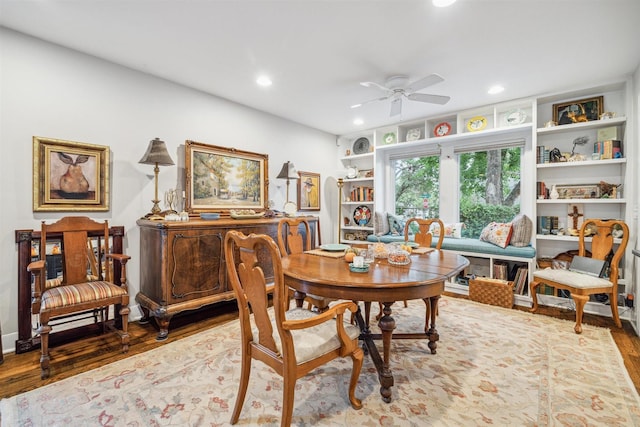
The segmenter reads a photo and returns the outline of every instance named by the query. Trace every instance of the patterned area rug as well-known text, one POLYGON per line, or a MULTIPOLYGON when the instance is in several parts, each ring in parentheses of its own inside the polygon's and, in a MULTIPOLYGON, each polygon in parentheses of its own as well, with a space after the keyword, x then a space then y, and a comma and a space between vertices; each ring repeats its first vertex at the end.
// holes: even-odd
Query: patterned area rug
MULTIPOLYGON (((374 367, 366 356, 356 394, 364 401, 362 410, 351 409, 347 396, 351 359, 339 359, 297 381, 293 425, 354 426, 546 426, 640 426, 640 399, 628 376, 617 348, 608 330, 585 325, 583 335, 573 333, 573 322, 444 297, 441 302, 438 320, 440 339, 437 355, 430 354, 426 340, 400 340, 393 342, 392 367, 395 377, 392 403, 382 403, 374 367)), ((0 402, 2 426, 227 426, 235 400, 240 369, 239 324, 234 321, 196 335, 0 402)), ((263 364, 253 361, 250 386, 238 425, 280 425, 281 378, 263 364)), ((398 306, 394 314, 399 330, 417 331, 423 328, 424 304, 420 301, 411 301, 408 308, 398 306)))

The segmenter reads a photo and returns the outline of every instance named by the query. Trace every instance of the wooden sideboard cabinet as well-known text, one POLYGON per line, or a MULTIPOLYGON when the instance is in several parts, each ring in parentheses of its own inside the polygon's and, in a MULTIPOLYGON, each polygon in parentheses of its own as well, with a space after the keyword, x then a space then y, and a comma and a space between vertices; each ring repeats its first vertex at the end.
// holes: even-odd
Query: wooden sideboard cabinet
MULTIPOLYGON (((140 228, 140 291, 135 298, 141 308, 144 322, 154 316, 160 329, 156 340, 164 340, 168 337, 169 323, 174 315, 185 311, 198 309, 211 304, 234 299, 233 290, 228 282, 225 265, 223 246, 226 233, 231 230, 236 230, 246 233, 266 234, 277 240, 277 231, 279 219, 255 219, 239 220, 228 218, 216 220, 206 220, 194 219, 183 222, 155 221, 141 219, 136 222, 140 228)), ((312 229, 313 244, 317 235, 318 221, 317 217, 306 217, 312 229)), ((273 271, 269 263, 263 266, 266 278, 273 278, 273 271)))

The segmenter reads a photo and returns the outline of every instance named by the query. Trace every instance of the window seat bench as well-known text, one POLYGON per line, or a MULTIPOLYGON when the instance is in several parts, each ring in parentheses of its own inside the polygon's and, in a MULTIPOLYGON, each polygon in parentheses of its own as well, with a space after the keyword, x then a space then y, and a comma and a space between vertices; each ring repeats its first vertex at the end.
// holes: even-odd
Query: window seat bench
MULTIPOLYGON (((504 249, 498 246, 478 239, 466 238, 455 238, 445 237, 443 240, 442 249, 458 252, 462 255, 469 253, 472 255, 479 256, 483 254, 492 256, 494 255, 508 257, 531 259, 535 258, 536 252, 532 246, 518 247, 509 245, 504 249)), ((392 235, 390 234, 378 236, 372 234, 368 236, 368 241, 373 242, 393 243, 394 242, 404 242, 404 235, 392 235)), ((410 235, 408 240, 413 241, 413 236, 410 235)), ((435 238, 432 247, 436 244, 435 238)))

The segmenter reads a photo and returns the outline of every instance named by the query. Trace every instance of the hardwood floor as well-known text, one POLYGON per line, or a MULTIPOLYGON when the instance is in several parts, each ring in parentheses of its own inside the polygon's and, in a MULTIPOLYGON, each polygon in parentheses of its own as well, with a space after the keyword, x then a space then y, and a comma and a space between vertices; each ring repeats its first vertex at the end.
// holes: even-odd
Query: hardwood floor
MULTIPOLYGON (((217 305, 207 310, 215 310, 217 314, 211 318, 207 312, 202 312, 172 319, 169 337, 164 343, 155 341, 157 331, 151 323, 144 325, 134 322, 129 325, 131 339, 129 353, 121 354, 119 339, 112 333, 88 338, 57 346, 52 350, 51 375, 47 380, 40 380, 39 358, 40 352, 34 351, 18 355, 10 354, 4 356, 4 363, 0 365, 0 398, 5 398, 28 391, 136 354, 142 353, 151 349, 182 338, 237 318, 237 308, 234 302, 217 305)), ((610 318, 585 314, 583 323, 609 328, 624 360, 625 365, 636 388, 640 393, 640 339, 628 322, 623 322, 623 329, 618 329, 610 318)), ((562 319, 571 320, 576 319, 573 311, 541 306, 539 313, 562 319)), ((517 307, 524 311, 525 307, 517 307)))

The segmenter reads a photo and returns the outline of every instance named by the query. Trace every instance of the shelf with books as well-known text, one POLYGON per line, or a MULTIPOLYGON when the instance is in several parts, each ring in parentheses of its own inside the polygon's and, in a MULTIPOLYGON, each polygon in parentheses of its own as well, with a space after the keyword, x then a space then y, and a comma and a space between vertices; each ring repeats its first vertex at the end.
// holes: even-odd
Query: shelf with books
MULTIPOLYGON (((569 93, 561 93, 537 99, 537 111, 533 159, 535 163, 536 199, 534 204, 536 228, 533 239, 538 259, 545 258, 552 259, 560 254, 578 249, 578 231, 585 218, 613 218, 626 219, 628 225, 633 229, 632 220, 635 202, 632 187, 633 168, 631 163, 637 148, 628 141, 633 141, 625 114, 633 110, 629 89, 630 82, 626 80, 569 93), (588 121, 556 125, 552 121, 557 120, 558 110, 555 106, 601 96, 600 113, 611 112, 618 117, 604 119, 602 115, 587 118, 588 121), (558 194, 551 198, 551 190, 555 187, 558 194)), ((541 304, 554 305, 569 304, 572 300, 565 298, 552 288, 547 289, 540 287, 541 304)), ((591 300, 584 311, 610 316, 610 309, 601 301, 591 300)), ((621 268, 631 272, 632 265, 627 255, 621 268)), ((590 250, 592 238, 586 237, 586 250, 590 250)), ((620 243, 622 239, 614 238, 614 243, 620 243)))

